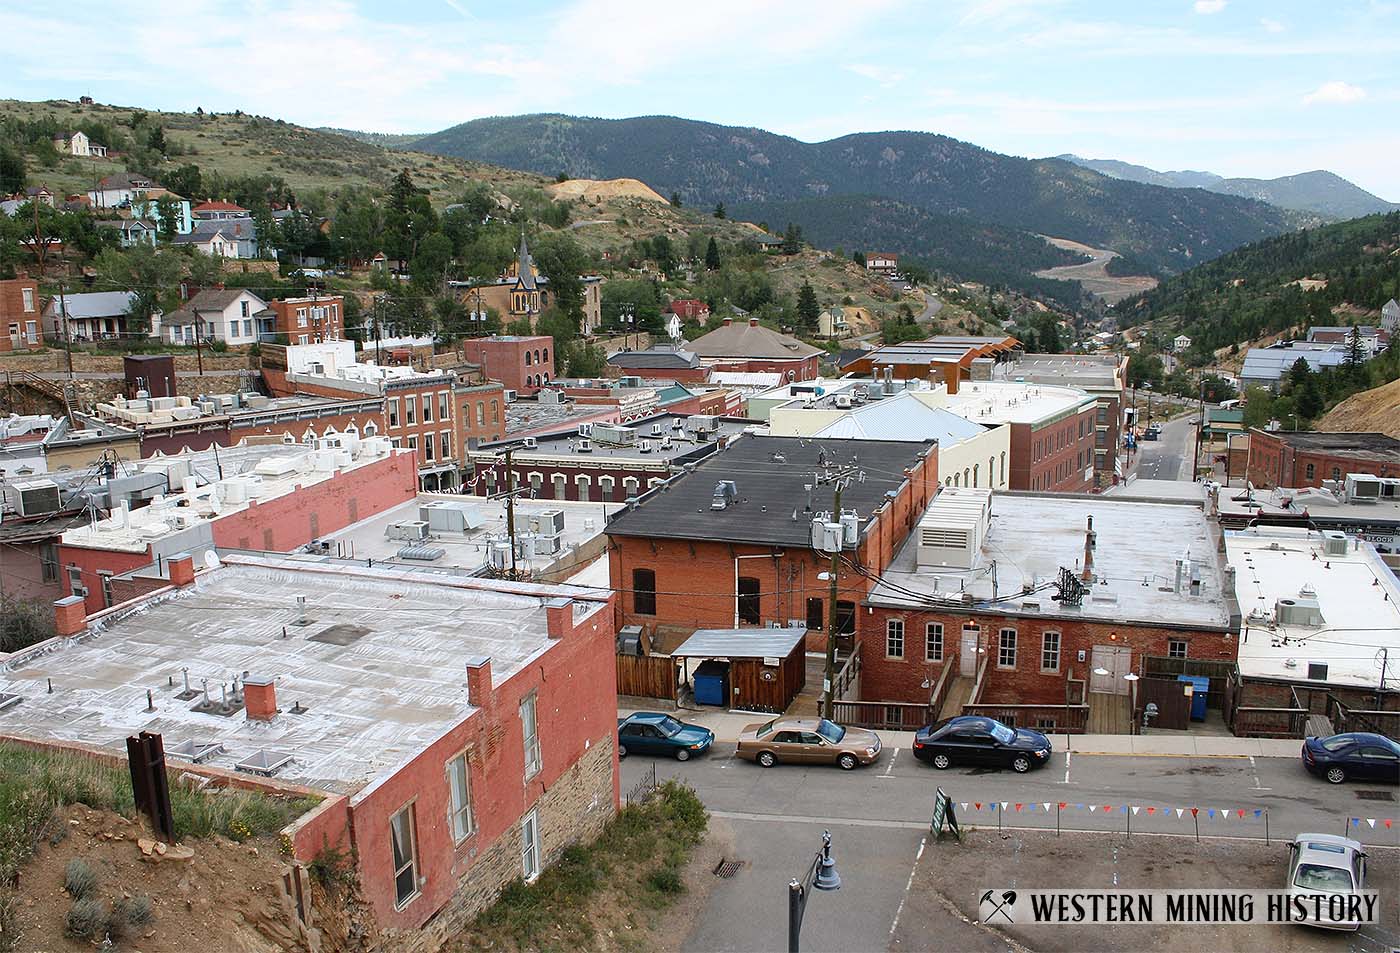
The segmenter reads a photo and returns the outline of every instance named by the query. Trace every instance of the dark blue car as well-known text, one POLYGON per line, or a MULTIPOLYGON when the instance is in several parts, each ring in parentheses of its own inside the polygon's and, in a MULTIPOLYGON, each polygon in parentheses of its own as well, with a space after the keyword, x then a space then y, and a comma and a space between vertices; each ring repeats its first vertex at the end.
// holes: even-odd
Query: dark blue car
POLYGON ((1325 738, 1306 738, 1302 750, 1302 761, 1305 768, 1311 773, 1322 777, 1331 783, 1340 784, 1348 779, 1400 783, 1400 744, 1383 735, 1371 733, 1356 732, 1335 735, 1325 738))
POLYGON ((638 712, 618 721, 618 754, 623 757, 632 753, 671 756, 682 762, 711 748, 715 734, 708 728, 684 723, 665 713, 638 712))

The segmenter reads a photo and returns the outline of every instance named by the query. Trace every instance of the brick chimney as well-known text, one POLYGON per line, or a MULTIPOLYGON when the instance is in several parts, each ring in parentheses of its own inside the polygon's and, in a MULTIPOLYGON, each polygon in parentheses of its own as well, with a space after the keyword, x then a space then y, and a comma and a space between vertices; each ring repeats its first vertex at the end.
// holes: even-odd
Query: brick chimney
POLYGON ((548 636, 552 639, 564 639, 573 633, 573 599, 559 597, 551 599, 546 602, 548 636))
POLYGON ((722 322, 722 326, 728 327, 732 325, 732 317, 725 317, 722 322))
POLYGON ((1093 564, 1093 554, 1096 547, 1096 535, 1093 529, 1092 520, 1092 515, 1088 515, 1087 520, 1083 566, 1081 574, 1081 581, 1092 583, 1094 579, 1093 564))
POLYGON ((961 368, 957 363, 945 364, 941 366, 944 381, 949 395, 954 395, 958 393, 961 368))
POLYGON ((82 633, 86 627, 86 604, 84 598, 76 595, 71 595, 53 602, 55 613, 55 631, 58 636, 67 637, 82 633))
POLYGON ((759 319, 756 317, 749 317, 749 327, 758 327, 759 323, 759 319))
POLYGON ((467 673, 468 703, 478 708, 489 708, 492 700, 492 683, 491 660, 489 656, 472 656, 466 660, 467 673))
POLYGON ((172 586, 185 587, 193 584, 195 575, 193 557, 188 551, 170 555, 167 560, 168 577, 172 586))
POLYGON ((245 712, 247 720, 271 721, 278 712, 274 680, 268 677, 248 675, 243 679, 243 687, 245 712))

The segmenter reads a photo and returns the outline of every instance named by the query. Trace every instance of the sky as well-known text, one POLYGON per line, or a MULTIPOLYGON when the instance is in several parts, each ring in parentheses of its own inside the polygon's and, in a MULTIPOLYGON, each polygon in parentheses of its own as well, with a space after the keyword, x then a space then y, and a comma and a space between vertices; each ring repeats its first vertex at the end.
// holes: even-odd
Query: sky
POLYGON ((241 0, 122 0, 118 15, 109 2, 0 0, 0 35, 11 37, 0 70, 0 97, 32 100, 91 96, 102 102, 169 110, 244 111, 304 124, 392 132, 430 132, 481 116, 557 112, 614 118, 659 114, 763 128, 812 142, 866 130, 909 129, 940 133, 1013 155, 1042 156, 1069 152, 1151 166, 1267 178, 1325 167, 1394 202, 1400 197, 1400 0, 924 0, 561 0, 365 0, 241 0))

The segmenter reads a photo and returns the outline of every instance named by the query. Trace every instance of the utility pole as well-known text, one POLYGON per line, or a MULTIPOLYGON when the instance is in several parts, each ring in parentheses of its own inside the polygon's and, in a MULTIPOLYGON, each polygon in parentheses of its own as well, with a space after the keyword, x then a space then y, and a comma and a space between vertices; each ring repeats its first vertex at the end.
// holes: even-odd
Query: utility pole
POLYGON ((66 307, 66 282, 60 282, 60 313, 62 321, 61 332, 64 343, 70 382, 75 378, 71 347, 71 338, 68 326, 68 315, 66 307))
POLYGON ((1198 408, 1199 414, 1197 422, 1195 447, 1193 457, 1193 482, 1197 479, 1200 465, 1200 454, 1205 423, 1204 408, 1204 372, 1201 373, 1198 386, 1198 408))
POLYGON ((516 562, 516 539, 514 501, 517 491, 515 486, 512 459, 513 453, 516 448, 514 444, 505 446, 500 452, 503 456, 506 469, 507 491, 505 495, 507 520, 507 530, 510 542, 511 560, 511 579, 516 578, 517 569, 516 562))
MULTIPOLYGON (((840 563, 844 544, 844 527, 836 547, 830 554, 826 660, 823 691, 823 717, 831 719, 834 713, 836 666, 836 650, 839 625, 837 609, 840 563)), ((828 484, 833 486, 834 492, 832 520, 840 525, 842 491, 849 483, 856 470, 852 465, 825 473, 817 478, 817 485, 828 484)))

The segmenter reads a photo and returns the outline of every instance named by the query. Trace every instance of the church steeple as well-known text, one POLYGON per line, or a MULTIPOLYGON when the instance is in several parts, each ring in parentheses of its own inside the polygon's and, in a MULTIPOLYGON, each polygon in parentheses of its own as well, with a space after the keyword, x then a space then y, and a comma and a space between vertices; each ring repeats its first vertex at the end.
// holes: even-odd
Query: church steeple
POLYGON ((528 247, 525 232, 522 227, 521 236, 516 267, 518 285, 525 290, 532 291, 536 290, 535 273, 533 263, 528 247))

